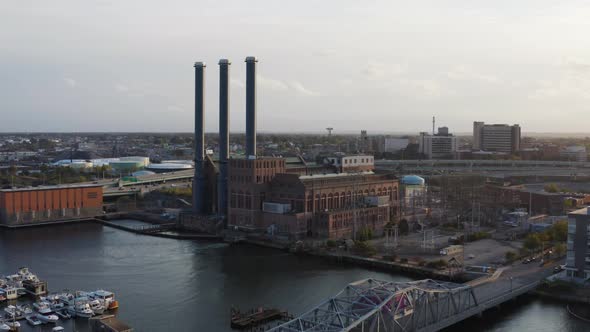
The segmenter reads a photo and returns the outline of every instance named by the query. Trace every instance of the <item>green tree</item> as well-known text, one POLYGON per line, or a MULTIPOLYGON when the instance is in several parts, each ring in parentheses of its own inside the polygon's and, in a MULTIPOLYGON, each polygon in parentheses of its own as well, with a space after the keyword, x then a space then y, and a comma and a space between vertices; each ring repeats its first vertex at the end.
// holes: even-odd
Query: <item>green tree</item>
POLYGON ((512 251, 507 251, 505 255, 506 261, 511 262, 515 260, 517 256, 517 254, 516 253, 512 251))
POLYGON ((541 240, 538 234, 529 234, 526 238, 524 242, 524 248, 525 248, 530 251, 534 251, 538 249, 541 245, 541 240))
POLYGON ((558 257, 561 257, 565 255, 567 247, 566 247, 565 243, 557 243, 559 244, 555 245, 555 252, 558 257))
POLYGON ((556 184, 552 183, 551 184, 545 185, 544 188, 545 191, 551 193, 555 193, 559 192, 559 188, 556 184))
POLYGON ((559 221, 552 226, 553 234, 553 240, 556 241, 563 242, 567 241, 568 225, 568 221, 566 220, 561 220, 563 221, 559 221))

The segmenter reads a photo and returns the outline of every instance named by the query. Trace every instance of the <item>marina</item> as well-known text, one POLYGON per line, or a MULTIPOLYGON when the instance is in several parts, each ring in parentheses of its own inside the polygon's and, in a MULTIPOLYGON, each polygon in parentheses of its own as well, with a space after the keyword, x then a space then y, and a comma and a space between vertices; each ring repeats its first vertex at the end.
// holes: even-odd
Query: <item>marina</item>
MULTIPOLYGON (((63 327, 58 324, 71 319, 89 319, 95 316, 101 317, 106 313, 118 309, 119 305, 114 293, 106 290, 98 290, 90 292, 82 291, 64 291, 60 293, 48 293, 47 283, 31 272, 26 267, 22 267, 14 274, 0 277, 0 289, 6 296, 1 300, 8 303, 0 313, 0 331, 19 331, 22 325, 21 321, 26 323, 32 327, 47 325, 53 326, 53 331, 63 331, 63 327)), ((129 327, 124 331, 130 331, 129 327)), ((112 314, 111 318, 116 319, 112 314)))

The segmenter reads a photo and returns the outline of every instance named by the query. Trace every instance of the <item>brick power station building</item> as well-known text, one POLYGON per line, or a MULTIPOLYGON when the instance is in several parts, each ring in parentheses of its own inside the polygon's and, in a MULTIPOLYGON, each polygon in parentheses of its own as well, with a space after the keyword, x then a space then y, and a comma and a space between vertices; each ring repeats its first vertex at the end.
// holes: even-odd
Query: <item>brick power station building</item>
POLYGON ((215 166, 206 156, 204 140, 204 108, 205 63, 195 62, 195 174, 193 188, 193 215, 195 220, 214 213, 223 219, 229 229, 260 233, 267 233, 292 239, 305 237, 332 238, 353 238, 360 229, 370 229, 376 236, 382 233, 385 225, 391 221, 396 221, 399 215, 399 180, 390 174, 375 174, 373 156, 367 155, 337 156, 327 157, 321 164, 310 163, 299 157, 290 158, 257 156, 256 151, 256 74, 257 58, 246 57, 246 147, 245 156, 229 158, 229 78, 230 62, 226 59, 219 60, 219 126, 219 160, 215 166), (216 200, 212 191, 215 186, 216 200))
POLYGON ((398 179, 391 175, 373 173, 373 156, 347 156, 326 159, 325 164, 302 166, 296 163, 287 166, 285 158, 260 157, 256 159, 229 159, 229 195, 228 224, 230 228, 251 231, 264 232, 296 238, 307 236, 325 238, 353 238, 356 231, 365 228, 370 229, 376 236, 382 234, 384 227, 388 222, 397 220, 399 214, 398 179))
POLYGON ((102 214, 103 194, 102 185, 81 185, 67 185, 27 188, 5 189, 0 190, 0 224, 12 226, 39 223, 48 221, 83 218, 96 216, 102 214))

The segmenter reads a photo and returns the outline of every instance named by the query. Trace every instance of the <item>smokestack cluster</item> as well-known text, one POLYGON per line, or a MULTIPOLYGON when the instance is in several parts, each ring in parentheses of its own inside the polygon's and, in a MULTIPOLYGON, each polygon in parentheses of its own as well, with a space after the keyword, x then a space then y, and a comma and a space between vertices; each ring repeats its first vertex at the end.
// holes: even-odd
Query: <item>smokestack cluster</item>
MULTIPOLYGON (((219 92, 219 173, 217 181, 218 187, 217 207, 219 216, 226 216, 228 201, 228 169, 229 147, 229 69, 231 62, 226 59, 220 59, 219 64, 220 73, 219 92)), ((205 161, 204 122, 204 73, 206 65, 201 62, 195 62, 195 175, 193 181, 193 213, 201 215, 207 213, 204 205, 205 189, 205 179, 204 175, 205 161)), ((256 158, 256 64, 258 60, 254 57, 246 57, 246 157, 252 159, 256 158)))

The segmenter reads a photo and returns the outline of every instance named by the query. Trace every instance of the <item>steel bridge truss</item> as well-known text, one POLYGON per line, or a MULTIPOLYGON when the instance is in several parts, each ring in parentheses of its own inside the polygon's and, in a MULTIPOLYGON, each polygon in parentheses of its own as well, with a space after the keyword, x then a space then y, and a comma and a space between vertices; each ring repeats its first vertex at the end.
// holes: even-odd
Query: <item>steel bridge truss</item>
POLYGON ((287 332, 370 331, 388 332, 399 331, 410 331, 429 330, 429 327, 470 309, 477 307, 478 302, 471 286, 452 283, 435 281, 430 279, 410 282, 390 282, 371 279, 365 279, 348 285, 334 297, 324 302, 297 318, 270 330, 274 332, 287 332))

